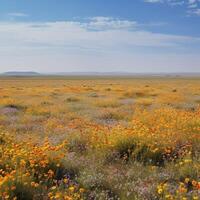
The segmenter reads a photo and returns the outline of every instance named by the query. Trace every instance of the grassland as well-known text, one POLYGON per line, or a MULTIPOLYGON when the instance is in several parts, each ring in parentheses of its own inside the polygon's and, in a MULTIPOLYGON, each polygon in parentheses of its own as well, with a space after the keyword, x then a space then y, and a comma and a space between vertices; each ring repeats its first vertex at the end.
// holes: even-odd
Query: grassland
POLYGON ((179 199, 184 200, 191 199, 196 200, 200 199, 200 82, 200 78, 120 78, 64 77, 7 78, 1 77, 0 82, 0 199, 27 200, 31 199, 40 200, 53 199, 78 200, 82 199, 91 200, 95 199, 100 200, 122 200, 131 199, 146 200, 179 199))

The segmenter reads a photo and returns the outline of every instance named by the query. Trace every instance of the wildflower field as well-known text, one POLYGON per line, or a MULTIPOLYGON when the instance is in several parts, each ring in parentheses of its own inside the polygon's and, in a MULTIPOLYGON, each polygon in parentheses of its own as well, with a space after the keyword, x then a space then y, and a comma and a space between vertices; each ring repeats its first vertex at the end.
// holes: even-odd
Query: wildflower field
POLYGON ((175 200, 200 200, 200 82, 200 78, 140 77, 51 77, 8 78, 1 77, 0 82, 0 200, 57 200, 160 200, 164 199, 175 200))

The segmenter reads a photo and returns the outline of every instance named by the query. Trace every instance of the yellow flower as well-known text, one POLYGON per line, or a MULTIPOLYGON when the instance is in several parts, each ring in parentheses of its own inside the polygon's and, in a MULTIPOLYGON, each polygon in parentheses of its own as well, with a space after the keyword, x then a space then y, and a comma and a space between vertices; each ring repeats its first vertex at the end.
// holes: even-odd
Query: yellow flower
POLYGON ((85 190, 82 188, 80 188, 80 190, 79 190, 82 194, 85 190))
POLYGON ((72 186, 68 188, 70 189, 69 190, 72 192, 74 192, 75 188, 72 186))
POLYGON ((37 183, 36 182, 34 186, 35 188, 39 187, 39 184, 37 183))
POLYGON ((60 193, 56 193, 55 198, 56 199, 60 199, 61 198, 61 194, 60 193))
POLYGON ((65 184, 68 183, 68 179, 65 178, 63 181, 65 184))
POLYGON ((26 165, 26 161, 25 160, 21 160, 20 162, 20 166, 24 167, 26 165))
POLYGON ((64 196, 64 200, 71 200, 73 199, 69 196, 64 196))
POLYGON ((166 200, 167 199, 171 198, 171 195, 167 194, 169 195, 165 195, 166 200))
POLYGON ((194 186, 198 185, 197 184, 197 183, 194 179, 192 182, 193 187, 194 186))
POLYGON ((163 193, 163 189, 161 188, 158 189, 158 194, 162 194, 163 193))
POLYGON ((35 187, 35 182, 31 182, 31 186, 34 187, 35 187))
POLYGON ((185 178, 185 183, 187 183, 191 180, 189 178, 185 178))
POLYGON ((50 191, 48 194, 48 197, 52 197, 53 195, 52 191, 51 193, 50 191))
POLYGON ((180 187, 179 190, 181 193, 186 193, 187 191, 188 190, 184 187, 180 187))
POLYGON ((184 162, 187 163, 191 163, 193 161, 189 159, 185 159, 184 162))

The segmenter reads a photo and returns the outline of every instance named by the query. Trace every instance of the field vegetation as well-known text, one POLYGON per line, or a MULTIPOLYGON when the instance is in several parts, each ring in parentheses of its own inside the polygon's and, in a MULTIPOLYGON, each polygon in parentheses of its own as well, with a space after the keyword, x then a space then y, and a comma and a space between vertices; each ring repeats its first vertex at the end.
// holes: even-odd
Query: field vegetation
POLYGON ((7 200, 84 200, 176 200, 200 200, 200 78, 148 78, 114 78, 76 77, 72 78, 60 77, 13 78, 0 78, 0 200, 7 200))

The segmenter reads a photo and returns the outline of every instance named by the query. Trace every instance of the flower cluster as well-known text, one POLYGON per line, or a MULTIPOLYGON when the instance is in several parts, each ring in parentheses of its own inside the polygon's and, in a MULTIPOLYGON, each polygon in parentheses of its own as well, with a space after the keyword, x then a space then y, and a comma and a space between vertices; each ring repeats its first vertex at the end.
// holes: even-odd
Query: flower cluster
POLYGON ((36 144, 21 142, 17 143, 4 134, 1 134, 0 155, 0 196, 4 199, 20 199, 24 198, 31 199, 36 199, 44 197, 48 197, 51 199, 68 199, 66 200, 75 199, 82 199, 83 194, 84 190, 67 178, 63 170, 64 166, 63 165, 62 160, 66 153, 67 153, 64 148, 66 144, 64 141, 62 144, 56 146, 52 146, 46 138, 44 144, 40 145, 36 144))

